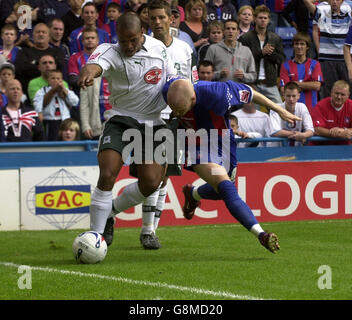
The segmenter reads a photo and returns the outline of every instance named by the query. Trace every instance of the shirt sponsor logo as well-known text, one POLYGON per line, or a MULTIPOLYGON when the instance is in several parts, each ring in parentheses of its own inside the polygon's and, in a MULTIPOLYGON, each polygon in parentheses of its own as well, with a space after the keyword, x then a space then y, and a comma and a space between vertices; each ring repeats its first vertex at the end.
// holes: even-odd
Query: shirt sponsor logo
POLYGON ((162 70, 160 69, 150 69, 144 76, 144 81, 149 84, 156 84, 161 80, 162 74, 162 70))
POLYGON ((197 82, 199 81, 199 77, 198 72, 196 66, 195 66, 193 67, 192 68, 192 72, 193 82, 197 82))

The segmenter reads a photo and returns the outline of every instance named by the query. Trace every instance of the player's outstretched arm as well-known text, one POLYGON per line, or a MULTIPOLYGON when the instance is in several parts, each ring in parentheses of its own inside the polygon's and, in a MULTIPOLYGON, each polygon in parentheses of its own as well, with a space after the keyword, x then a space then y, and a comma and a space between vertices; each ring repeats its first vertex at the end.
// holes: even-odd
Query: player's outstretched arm
POLYGON ((262 94, 254 90, 253 91, 253 102, 262 106, 264 106, 278 113, 279 115, 283 120, 293 124, 295 120, 296 121, 301 121, 302 119, 291 113, 285 109, 273 102, 262 94))
POLYGON ((84 89, 89 86, 93 85, 94 81, 94 77, 95 78, 100 76, 102 72, 102 68, 97 64, 86 64, 82 69, 80 73, 78 81, 78 85, 83 89, 84 89))

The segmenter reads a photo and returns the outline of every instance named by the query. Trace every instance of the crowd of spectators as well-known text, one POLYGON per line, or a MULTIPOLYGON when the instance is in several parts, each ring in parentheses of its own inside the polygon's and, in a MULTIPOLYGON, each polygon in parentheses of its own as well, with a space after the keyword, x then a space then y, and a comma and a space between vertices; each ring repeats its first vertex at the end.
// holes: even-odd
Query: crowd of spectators
MULTIPOLYGON (((352 2, 340 0, 322 1, 306 0, 167 0, 172 8, 171 35, 188 43, 196 57, 199 79, 207 81, 224 81, 231 80, 246 83, 286 109, 302 118, 301 122, 290 126, 280 120, 275 112, 269 112, 260 105, 249 104, 231 114, 231 123, 236 136, 241 138, 284 137, 292 141, 291 145, 306 144, 308 138, 314 135, 342 139, 331 143, 352 143, 352 105, 350 85, 352 78, 352 60, 351 56, 352 34, 352 2), (276 31, 281 28, 294 29, 295 34, 292 38, 292 56, 285 55, 283 40, 276 31)), ((106 42, 117 43, 116 21, 123 12, 133 10, 140 16, 145 34, 151 35, 148 20, 147 0, 0 0, 0 141, 45 141, 98 139, 104 120, 104 112, 111 108, 108 99, 110 95, 107 82, 104 78, 98 78, 89 90, 81 90, 77 84, 80 71, 98 45, 106 42)), ((265 143, 240 143, 241 147, 270 146, 265 143)))

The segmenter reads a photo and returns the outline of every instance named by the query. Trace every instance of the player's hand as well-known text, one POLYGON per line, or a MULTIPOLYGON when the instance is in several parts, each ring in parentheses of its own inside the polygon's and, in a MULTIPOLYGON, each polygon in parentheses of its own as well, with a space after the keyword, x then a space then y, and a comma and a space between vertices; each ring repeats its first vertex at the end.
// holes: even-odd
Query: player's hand
POLYGON ((94 82, 94 76, 88 73, 81 73, 78 80, 78 84, 80 88, 85 89, 86 89, 86 87, 92 86, 94 82))
POLYGON ((83 89, 87 87, 92 86, 94 83, 94 78, 99 76, 101 75, 103 70, 102 69, 99 65, 95 64, 86 64, 82 69, 79 76, 78 82, 78 86, 83 89))
POLYGON ((299 117, 291 113, 285 109, 281 107, 279 111, 277 111, 282 119, 285 121, 289 122, 290 124, 294 124, 296 120, 297 121, 301 121, 303 120, 299 117))

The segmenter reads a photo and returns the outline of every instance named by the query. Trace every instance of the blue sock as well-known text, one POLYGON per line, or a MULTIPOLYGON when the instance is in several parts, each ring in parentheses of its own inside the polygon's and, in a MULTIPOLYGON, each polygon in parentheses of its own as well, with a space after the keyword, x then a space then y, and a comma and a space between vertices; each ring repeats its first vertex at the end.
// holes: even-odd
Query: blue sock
POLYGON ((232 216, 237 220, 248 230, 250 230, 252 226, 258 223, 253 213, 247 204, 239 197, 236 186, 230 181, 226 180, 221 182, 218 186, 218 192, 221 198, 225 203, 232 216))
POLYGON ((221 199, 220 195, 216 192, 210 184, 207 183, 199 187, 198 188, 197 190, 199 195, 202 199, 217 200, 221 200, 221 199))

